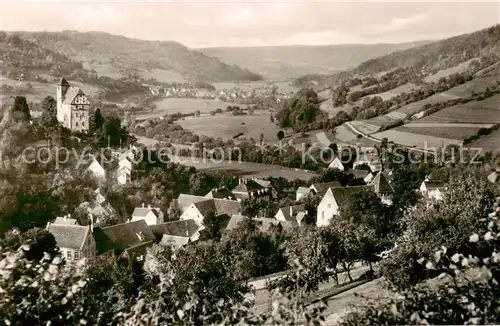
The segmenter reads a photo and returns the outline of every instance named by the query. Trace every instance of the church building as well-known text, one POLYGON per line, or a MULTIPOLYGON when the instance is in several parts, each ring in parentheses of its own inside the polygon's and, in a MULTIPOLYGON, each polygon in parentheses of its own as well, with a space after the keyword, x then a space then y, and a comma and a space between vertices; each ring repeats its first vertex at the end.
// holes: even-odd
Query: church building
POLYGON ((85 94, 80 88, 70 85, 65 78, 62 78, 57 86, 57 92, 56 96, 57 104, 57 120, 65 127, 74 131, 79 131, 84 132, 89 130, 89 117, 90 103, 85 94))

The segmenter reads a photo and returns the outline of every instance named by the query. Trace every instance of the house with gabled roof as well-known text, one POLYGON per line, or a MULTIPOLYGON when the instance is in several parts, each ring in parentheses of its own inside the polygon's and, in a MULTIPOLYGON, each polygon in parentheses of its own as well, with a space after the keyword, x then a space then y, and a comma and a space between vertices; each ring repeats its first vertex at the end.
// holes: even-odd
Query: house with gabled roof
POLYGON ((306 210, 304 205, 290 205, 292 206, 287 206, 279 208, 277 213, 275 215, 275 219, 279 221, 287 221, 295 224, 300 225, 302 221, 305 217, 306 215, 306 210))
POLYGON ((241 202, 235 200, 219 199, 213 199, 204 198, 204 200, 194 202, 187 207, 183 212, 179 220, 194 220, 199 226, 203 225, 203 219, 211 213, 215 214, 217 217, 224 216, 230 217, 236 214, 241 214, 242 209, 241 202))
POLYGON ((72 130, 84 132, 89 130, 89 121, 90 103, 86 95, 80 88, 70 85, 64 77, 60 79, 56 89, 57 115, 57 120, 65 127, 72 130))
POLYGON ((319 204, 317 210, 317 218, 316 225, 320 227, 329 225, 332 219, 336 217, 340 217, 341 213, 341 209, 347 202, 348 197, 353 193, 357 191, 368 190, 372 191, 372 186, 354 186, 352 187, 331 187, 326 191, 319 204))
POLYGON ((136 221, 128 222, 102 228, 96 227, 94 230, 94 235, 96 243, 96 249, 98 255, 106 254, 110 253, 115 256, 140 261, 144 259, 148 248, 155 243, 155 237, 150 228, 146 223, 145 220, 138 220, 136 221))
POLYGON ((256 179, 240 179, 238 184, 232 191, 237 200, 241 200, 247 198, 251 196, 257 196, 264 197, 272 195, 272 191, 271 187, 270 182, 264 180, 256 179))
POLYGON ((65 224, 48 223, 46 228, 48 232, 52 234, 60 250, 62 256, 68 261, 75 260, 79 260, 83 258, 90 258, 96 256, 96 246, 90 226, 84 226, 65 224))
POLYGON ((301 199, 309 194, 311 190, 309 187, 298 187, 296 191, 296 201, 302 200, 301 199))
POLYGON ((152 225, 161 224, 164 222, 164 215, 162 211, 157 207, 152 207, 149 205, 145 206, 143 203, 141 207, 136 207, 133 212, 131 221, 144 220, 148 225, 152 225))
POLYGON ((339 181, 331 181, 333 182, 323 183, 316 183, 312 184, 309 188, 311 192, 315 195, 323 196, 329 188, 343 187, 339 181))
POLYGON ((171 246, 176 249, 188 244, 199 240, 201 228, 194 220, 179 220, 150 226, 151 229, 156 239, 156 241, 162 245, 171 246))
POLYGON ((231 216, 231 217, 226 227, 226 232, 230 231, 234 229, 242 222, 248 219, 254 220, 257 224, 258 229, 262 232, 266 232, 273 228, 279 228, 285 230, 290 230, 294 228, 297 224, 287 221, 282 221, 270 218, 252 218, 238 214, 231 216))
POLYGON ((373 190, 385 205, 392 205, 392 201, 394 193, 394 191, 387 178, 383 171, 379 171, 373 179, 370 184, 373 188, 373 190))
POLYGON ((213 189, 206 194, 205 196, 206 198, 210 198, 225 199, 236 200, 236 199, 233 193, 226 188, 224 187, 220 188, 217 188, 213 189))
POLYGON ((345 168, 343 164, 339 158, 339 157, 335 156, 332 161, 329 163, 328 168, 331 169, 337 169, 344 172, 345 168))
POLYGON ((419 189, 419 190, 423 197, 430 199, 440 201, 438 200, 442 200, 446 191, 446 184, 444 181, 436 180, 429 180, 427 177, 422 183, 419 189))

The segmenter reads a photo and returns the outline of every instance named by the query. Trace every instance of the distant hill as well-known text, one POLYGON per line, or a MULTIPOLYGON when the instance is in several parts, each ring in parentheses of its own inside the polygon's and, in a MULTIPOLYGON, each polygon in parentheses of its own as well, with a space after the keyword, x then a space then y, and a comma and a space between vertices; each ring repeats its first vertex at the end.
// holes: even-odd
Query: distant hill
POLYGON ((471 33, 457 36, 450 38, 395 52, 367 60, 356 67, 351 69, 329 75, 308 75, 298 78, 294 83, 301 86, 312 85, 334 86, 347 79, 356 75, 373 75, 397 69, 401 69, 412 70, 414 74, 431 74, 441 70, 453 67, 469 60, 483 56, 500 53, 500 24, 492 27, 471 33))
POLYGON ((225 62, 243 67, 256 72, 270 79, 288 79, 310 74, 331 74, 343 70, 353 68, 366 60, 387 54, 395 51, 407 49, 427 43, 430 41, 395 44, 357 44, 314 46, 283 46, 261 47, 233 47, 203 48, 198 50, 206 55, 216 57, 225 62))
POLYGON ((86 32, 64 31, 62 32, 16 32, 21 38, 29 40, 42 47, 61 54, 77 62, 82 62, 85 68, 96 71, 101 75, 107 75, 115 78, 121 75, 139 74, 144 71, 157 71, 162 74, 169 73, 180 76, 184 79, 190 81, 204 81, 208 82, 242 80, 258 80, 262 77, 246 69, 224 63, 218 59, 203 54, 176 42, 160 41, 148 41, 124 37, 101 32, 86 32))

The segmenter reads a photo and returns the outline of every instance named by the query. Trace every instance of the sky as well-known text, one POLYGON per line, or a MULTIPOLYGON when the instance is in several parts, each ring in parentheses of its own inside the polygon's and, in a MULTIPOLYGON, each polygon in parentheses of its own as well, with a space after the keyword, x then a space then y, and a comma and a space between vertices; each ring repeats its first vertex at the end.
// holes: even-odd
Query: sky
POLYGON ((369 1, 296 1, 292 0, 256 1, 202 1, 138 1, 107 1, 83 0, 79 1, 33 0, 0 0, 0 29, 11 31, 59 31, 63 30, 100 31, 141 39, 175 41, 192 48, 228 46, 318 45, 356 43, 393 43, 444 38, 477 30, 500 23, 500 0, 491 0, 487 2, 474 2, 452 1, 445 2, 427 1, 411 2, 403 0, 383 2, 369 1))

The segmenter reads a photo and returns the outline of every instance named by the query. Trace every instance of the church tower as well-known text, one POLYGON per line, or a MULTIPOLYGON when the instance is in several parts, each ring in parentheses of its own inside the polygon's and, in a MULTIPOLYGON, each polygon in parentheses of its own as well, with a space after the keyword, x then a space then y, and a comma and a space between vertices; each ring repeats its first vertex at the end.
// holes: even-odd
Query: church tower
POLYGON ((84 132, 88 131, 89 125, 89 121, 90 103, 84 92, 79 87, 71 86, 65 78, 61 78, 60 82, 57 85, 56 91, 57 113, 57 119, 64 127, 75 131, 84 132))
POLYGON ((63 101, 67 91, 68 90, 70 86, 67 80, 63 77, 63 79, 62 77, 57 85, 56 97, 57 107, 57 120, 61 122, 65 121, 64 120, 64 115, 65 113, 63 107, 63 101))

